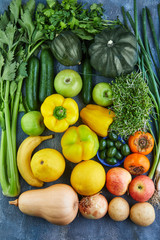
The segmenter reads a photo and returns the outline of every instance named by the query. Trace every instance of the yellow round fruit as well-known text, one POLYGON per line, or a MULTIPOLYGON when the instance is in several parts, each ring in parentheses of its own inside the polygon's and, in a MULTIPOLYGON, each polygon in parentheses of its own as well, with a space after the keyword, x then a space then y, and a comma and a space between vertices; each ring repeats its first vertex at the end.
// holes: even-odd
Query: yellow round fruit
POLYGON ((93 160, 86 160, 88 161, 83 161, 77 164, 72 171, 70 180, 71 182, 72 187, 74 188, 76 192, 82 195, 87 196, 95 194, 99 192, 103 187, 105 183, 105 171, 103 166, 99 163, 93 160))
POLYGON ((41 150, 40 150, 34 154, 31 160, 31 168, 33 173, 35 177, 44 182, 51 182, 57 180, 63 173, 65 169, 65 160, 61 153, 54 149, 46 148, 41 150))

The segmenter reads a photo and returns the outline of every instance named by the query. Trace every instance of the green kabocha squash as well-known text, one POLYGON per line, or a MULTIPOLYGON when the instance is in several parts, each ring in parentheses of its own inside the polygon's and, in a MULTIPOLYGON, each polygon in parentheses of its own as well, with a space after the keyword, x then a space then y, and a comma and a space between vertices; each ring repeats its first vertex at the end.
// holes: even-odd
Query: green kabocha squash
POLYGON ((133 71, 135 65, 137 61, 137 42, 135 36, 130 32, 121 27, 117 27, 119 28, 109 30, 105 29, 100 33, 96 35, 94 41, 90 46, 89 48, 90 62, 93 68, 97 71, 102 75, 106 77, 113 78, 122 74, 127 74, 133 71))
POLYGON ((73 66, 81 63, 82 56, 82 52, 81 43, 79 39, 75 34, 70 31, 65 31, 60 34, 52 41, 51 45, 51 49, 54 55, 54 56, 57 60, 57 61, 66 66, 73 66))

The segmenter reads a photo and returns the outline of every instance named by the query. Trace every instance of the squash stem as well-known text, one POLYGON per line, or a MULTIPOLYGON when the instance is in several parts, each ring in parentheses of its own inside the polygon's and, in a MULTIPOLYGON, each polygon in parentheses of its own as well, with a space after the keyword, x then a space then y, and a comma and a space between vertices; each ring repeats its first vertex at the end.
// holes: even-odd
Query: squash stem
POLYGON ((17 199, 13 201, 9 201, 9 203, 10 205, 14 205, 18 207, 18 199, 17 199))

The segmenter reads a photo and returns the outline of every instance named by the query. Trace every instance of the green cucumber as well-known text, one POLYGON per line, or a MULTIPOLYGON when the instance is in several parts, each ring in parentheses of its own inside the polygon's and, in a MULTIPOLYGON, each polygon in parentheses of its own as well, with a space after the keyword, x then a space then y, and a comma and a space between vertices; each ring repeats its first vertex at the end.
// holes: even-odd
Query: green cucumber
POLYGON ((47 97, 53 94, 54 92, 54 59, 50 49, 46 48, 44 48, 43 50, 42 48, 40 59, 40 80, 39 97, 39 101, 42 103, 45 99, 47 97))
POLYGON ((39 78, 39 67, 40 69, 39 59, 37 57, 33 56, 32 56, 29 61, 28 66, 28 77, 26 79, 26 102, 28 107, 30 111, 39 110, 38 92, 39 78))
POLYGON ((92 68, 90 64, 90 62, 88 58, 85 58, 84 62, 83 60, 82 69, 82 74, 83 74, 82 78, 83 82, 82 95, 82 99, 83 103, 87 105, 88 104, 91 102, 92 96, 92 68))

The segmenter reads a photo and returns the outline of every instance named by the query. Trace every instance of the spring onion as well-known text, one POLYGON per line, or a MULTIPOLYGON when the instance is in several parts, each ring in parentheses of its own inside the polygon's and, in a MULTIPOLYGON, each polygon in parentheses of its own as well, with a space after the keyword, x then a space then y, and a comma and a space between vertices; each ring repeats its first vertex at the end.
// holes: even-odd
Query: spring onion
MULTIPOLYGON (((153 127, 153 132, 150 126, 150 129, 154 135, 156 141, 153 153, 154 155, 152 166, 148 175, 151 179, 155 176, 154 180, 155 180, 158 191, 160 191, 160 164, 159 160, 160 156, 160 136, 159 132, 160 128, 160 99, 159 84, 158 80, 159 76, 160 52, 158 40, 150 11, 147 7, 142 10, 142 31, 143 41, 141 37, 141 32, 137 30, 138 24, 137 25, 138 18, 136 0, 134 0, 134 21, 129 12, 125 12, 124 7, 122 8, 123 16, 126 15, 130 23, 132 29, 136 35, 139 47, 139 61, 138 65, 139 69, 145 72, 145 77, 147 81, 151 93, 151 97, 155 107, 154 110, 154 116, 152 120, 151 126, 153 127), (151 47, 148 40, 147 29, 148 26, 151 32, 154 46, 156 50, 156 55, 154 59, 151 51, 151 47), (147 25, 147 19, 149 24, 147 25), (156 61, 158 58, 158 64, 156 61)), ((158 10, 159 22, 160 24, 160 4, 158 4, 157 8, 158 10)), ((126 18, 125 21, 126 23, 126 18)))

